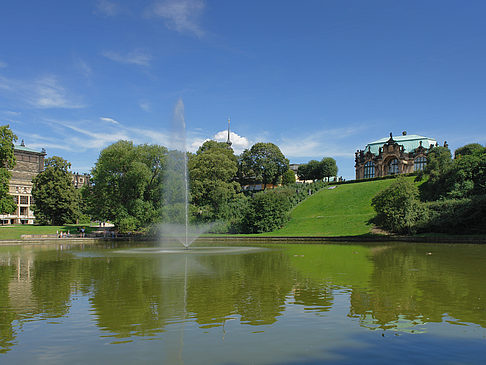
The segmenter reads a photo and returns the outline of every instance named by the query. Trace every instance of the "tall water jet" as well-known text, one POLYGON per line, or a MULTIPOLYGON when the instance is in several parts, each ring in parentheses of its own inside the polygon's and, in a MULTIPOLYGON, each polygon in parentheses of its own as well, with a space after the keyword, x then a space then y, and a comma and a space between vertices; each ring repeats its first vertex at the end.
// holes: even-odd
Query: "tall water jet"
POLYGON ((163 239, 174 239, 181 243, 187 249, 192 241, 189 232, 189 181, 187 165, 186 130, 186 125, 184 115, 184 106, 183 102, 180 98, 175 105, 172 122, 172 129, 171 138, 165 171, 164 186, 164 213, 162 229, 163 239))

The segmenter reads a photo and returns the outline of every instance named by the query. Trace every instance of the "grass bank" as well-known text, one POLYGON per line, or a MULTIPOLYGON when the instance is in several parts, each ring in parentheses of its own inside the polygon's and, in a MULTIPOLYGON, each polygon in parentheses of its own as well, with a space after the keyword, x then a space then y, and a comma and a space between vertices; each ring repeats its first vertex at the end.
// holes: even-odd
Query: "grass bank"
POLYGON ((89 227, 88 225, 84 225, 78 224, 80 225, 49 226, 25 225, 16 225, 0 226, 0 240, 14 240, 21 239, 21 236, 25 234, 34 234, 38 235, 43 234, 54 234, 60 231, 67 232, 76 233, 78 227, 85 227, 87 233, 97 229, 97 227, 89 227))
MULTIPOLYGON (((324 189, 304 201, 292 210, 290 222, 284 227, 279 230, 262 234, 264 236, 355 236, 369 234, 373 226, 368 223, 375 214, 370 202, 373 196, 393 183, 394 179, 388 180, 370 181, 341 185, 337 185, 332 189, 324 189)), ((415 177, 407 177, 413 181, 415 177)))

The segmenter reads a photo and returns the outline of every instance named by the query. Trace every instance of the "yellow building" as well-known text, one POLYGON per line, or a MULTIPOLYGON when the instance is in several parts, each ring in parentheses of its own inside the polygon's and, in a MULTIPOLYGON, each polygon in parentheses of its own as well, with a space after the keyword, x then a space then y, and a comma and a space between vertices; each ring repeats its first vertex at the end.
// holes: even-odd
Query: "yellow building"
POLYGON ((15 213, 0 215, 0 224, 33 224, 35 218, 31 207, 33 203, 32 193, 32 179, 44 169, 44 160, 46 153, 44 149, 41 152, 25 147, 23 140, 21 144, 14 147, 14 153, 16 160, 16 164, 13 170, 11 170, 12 176, 9 185, 9 194, 13 196, 17 206, 15 213))

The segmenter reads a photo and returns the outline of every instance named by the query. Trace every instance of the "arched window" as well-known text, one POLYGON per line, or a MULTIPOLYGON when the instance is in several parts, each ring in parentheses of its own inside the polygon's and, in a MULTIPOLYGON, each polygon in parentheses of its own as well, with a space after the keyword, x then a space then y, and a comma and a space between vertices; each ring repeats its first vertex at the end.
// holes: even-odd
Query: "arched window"
POLYGON ((388 175, 392 175, 400 173, 399 172, 398 161, 395 157, 395 159, 391 160, 388 165, 388 175))
POLYGON ((364 168, 364 178, 371 178, 375 177, 375 164, 371 161, 369 161, 365 163, 364 168))
POLYGON ((425 167, 427 163, 427 159, 425 157, 421 156, 422 157, 417 157, 414 161, 414 171, 419 171, 424 170, 425 167))

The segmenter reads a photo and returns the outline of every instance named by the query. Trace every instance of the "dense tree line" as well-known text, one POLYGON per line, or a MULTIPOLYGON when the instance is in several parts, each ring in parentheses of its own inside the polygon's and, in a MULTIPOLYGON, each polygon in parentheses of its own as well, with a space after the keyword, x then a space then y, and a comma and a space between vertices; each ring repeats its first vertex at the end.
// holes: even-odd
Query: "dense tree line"
POLYGON ((426 169, 417 177, 415 185, 411 180, 399 178, 396 182, 373 198, 372 203, 377 213, 376 223, 393 232, 402 233, 429 232, 463 234, 486 233, 486 148, 479 144, 469 144, 456 150, 453 159, 450 150, 445 147, 435 147, 428 153, 426 169))
POLYGON ((325 157, 320 161, 312 160, 305 164, 300 165, 298 168, 297 174, 300 180, 311 180, 315 181, 320 180, 327 178, 328 179, 337 175, 338 170, 335 159, 329 157, 325 157))
MULTIPOLYGON (((257 143, 237 157, 228 143, 205 141, 195 154, 171 151, 160 145, 135 145, 129 141, 118 141, 102 150, 91 172, 91 186, 77 189, 73 186, 69 162, 56 156, 45 160, 44 170, 34 178, 32 194, 34 199, 33 209, 38 223, 57 225, 93 220, 113 222, 120 232, 145 231, 161 222, 182 223, 185 218, 185 198, 190 203, 188 214, 191 224, 210 224, 212 232, 242 232, 253 233, 270 231, 281 227, 287 222, 291 208, 324 185, 321 181, 311 184, 297 184, 294 172, 289 169, 289 161, 274 143, 257 143), (255 192, 251 189, 243 190, 242 185, 263 184, 263 191, 255 192), (185 197, 184 176, 189 180, 189 195, 185 197)), ((6 125, 0 128, 0 213, 15 211, 16 205, 8 192, 9 171, 15 164, 13 149, 16 137, 6 125)), ((337 174, 336 162, 330 158, 324 158, 319 164, 318 172, 313 172, 312 181, 337 174)))

